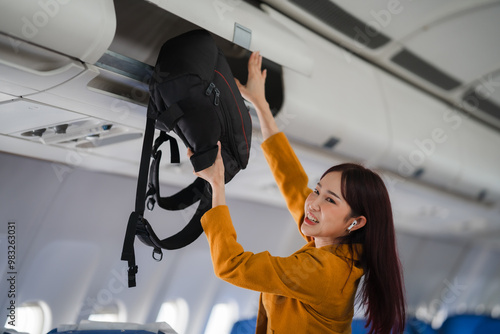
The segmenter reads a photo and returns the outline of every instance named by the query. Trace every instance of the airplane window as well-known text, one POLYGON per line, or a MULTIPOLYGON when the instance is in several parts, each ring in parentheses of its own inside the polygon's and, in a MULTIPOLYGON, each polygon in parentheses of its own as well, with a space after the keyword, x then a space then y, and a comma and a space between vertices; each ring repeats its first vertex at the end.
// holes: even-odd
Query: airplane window
POLYGON ((495 305, 497 306, 494 306, 491 312, 491 316, 494 318, 500 318, 500 305, 495 305))
POLYGON ((18 332, 23 332, 33 334, 40 334, 48 332, 50 330, 51 322, 51 314, 48 305, 43 302, 39 301, 35 302, 24 303, 17 307, 16 306, 14 321, 8 315, 5 325, 5 329, 14 329, 18 332))
POLYGON ((187 302, 181 298, 177 298, 163 303, 161 307, 157 317, 156 322, 165 322, 173 328, 177 333, 182 334, 185 332, 187 326, 189 315, 189 308, 187 302))
POLYGON ((111 322, 122 322, 126 321, 126 311, 124 305, 117 301, 116 301, 104 306, 100 306, 95 313, 89 315, 88 320, 92 321, 111 322))
POLYGON ((88 320, 92 321, 107 322, 118 322, 118 315, 114 313, 99 313, 97 314, 91 314, 88 319, 88 320))
POLYGON ((442 326, 444 322, 447 318, 448 317, 448 313, 446 309, 442 308, 436 314, 432 320, 431 325, 433 329, 438 329, 442 326))
POLYGON ((237 319, 238 313, 238 307, 236 303, 220 303, 215 305, 212 309, 204 334, 229 334, 234 323, 237 319))

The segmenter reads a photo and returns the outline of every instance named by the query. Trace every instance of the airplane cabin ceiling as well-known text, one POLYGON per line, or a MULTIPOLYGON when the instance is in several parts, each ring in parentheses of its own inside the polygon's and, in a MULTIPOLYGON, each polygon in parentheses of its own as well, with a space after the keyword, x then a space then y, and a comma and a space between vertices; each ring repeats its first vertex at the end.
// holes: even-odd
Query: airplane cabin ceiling
MULTIPOLYGON (((218 8, 202 0, 198 1, 198 7, 207 11, 206 16, 193 11, 184 2, 109 0, 105 6, 99 1, 75 2, 74 6, 96 6, 96 11, 71 9, 68 15, 74 15, 73 29, 83 34, 86 28, 86 15, 102 15, 101 26, 89 32, 86 40, 72 39, 73 30, 65 31, 68 19, 64 8, 30 43, 23 40, 22 29, 8 20, 0 21, 0 151, 70 165, 55 172, 62 178, 73 168, 84 168, 136 177, 141 148, 148 94, 148 77, 163 41, 183 32, 200 27, 211 31, 228 57, 246 67, 245 49, 231 42, 235 22, 252 28, 252 50, 262 50, 267 62, 277 64, 284 104, 275 118, 288 133, 309 175, 312 185, 331 164, 354 160, 368 163, 386 173, 397 205, 398 227, 413 233, 485 234, 489 231, 497 231, 500 196, 499 161, 496 148, 500 142, 500 57, 499 27, 500 1, 400 1, 252 0, 233 2, 233 7, 218 8), (433 143, 431 153, 419 149, 439 128, 439 145, 433 143), (475 115, 480 123, 458 115, 447 104, 475 115), (79 56, 83 41, 91 52, 90 61, 79 56), (420 156, 420 163, 407 167, 410 160, 420 156), (52 45, 40 45, 49 34, 52 45), (471 109, 463 100, 477 102, 471 109), (58 133, 61 125, 67 133, 58 133)), ((255 119, 252 161, 247 169, 227 186, 231 195, 268 204, 283 204, 259 149, 259 128, 255 119)), ((192 167, 184 153, 178 166, 164 163, 161 181, 177 187, 192 182, 192 167)), ((39 8, 24 3, 14 9, 28 13, 39 8)), ((271 86, 271 66, 269 71, 267 87, 271 86)))
POLYGON ((356 54, 372 62, 422 89, 426 92, 458 107, 497 129, 500 129, 500 84, 499 80, 500 60, 500 2, 492 0, 469 1, 442 0, 438 1, 424 0, 420 1, 404 0, 389 1, 385 0, 368 1, 330 0, 263 0, 273 9, 292 17, 298 22, 356 54))

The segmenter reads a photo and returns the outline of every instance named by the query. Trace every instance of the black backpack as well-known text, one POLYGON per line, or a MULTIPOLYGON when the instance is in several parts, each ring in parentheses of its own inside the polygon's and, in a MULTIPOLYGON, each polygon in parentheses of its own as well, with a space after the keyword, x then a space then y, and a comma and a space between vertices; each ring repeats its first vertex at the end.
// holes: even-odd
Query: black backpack
POLYGON ((196 172, 213 165, 218 152, 217 141, 221 141, 223 159, 225 168, 225 183, 229 182, 238 171, 246 167, 249 159, 252 126, 249 112, 240 93, 225 57, 210 34, 204 30, 194 30, 168 40, 161 48, 149 86, 150 94, 137 188, 135 210, 129 217, 121 259, 128 262, 129 287, 136 286, 135 277, 138 268, 135 263, 134 242, 136 234, 144 244, 153 247, 153 258, 160 261, 162 257, 162 249, 176 249, 184 247, 198 238, 203 232, 200 221, 203 214, 211 208, 211 194, 210 186, 205 180, 198 178, 183 190, 169 197, 160 197, 158 172, 162 153, 159 148, 163 142, 170 141, 171 163, 179 163, 179 150, 175 139, 166 133, 173 130, 193 152, 191 162, 196 172), (200 203, 190 222, 177 234, 162 240, 157 237, 148 221, 144 217, 145 204, 151 211, 156 203, 165 210, 182 210, 199 201, 200 203), (160 134, 153 145, 155 128, 160 130, 160 134))

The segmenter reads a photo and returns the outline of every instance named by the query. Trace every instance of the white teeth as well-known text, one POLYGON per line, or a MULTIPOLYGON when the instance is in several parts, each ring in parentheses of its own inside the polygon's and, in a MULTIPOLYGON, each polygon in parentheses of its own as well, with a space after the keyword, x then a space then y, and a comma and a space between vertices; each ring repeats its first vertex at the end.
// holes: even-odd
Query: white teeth
POLYGON ((307 216, 308 219, 316 223, 319 223, 319 221, 311 215, 308 213, 307 216))

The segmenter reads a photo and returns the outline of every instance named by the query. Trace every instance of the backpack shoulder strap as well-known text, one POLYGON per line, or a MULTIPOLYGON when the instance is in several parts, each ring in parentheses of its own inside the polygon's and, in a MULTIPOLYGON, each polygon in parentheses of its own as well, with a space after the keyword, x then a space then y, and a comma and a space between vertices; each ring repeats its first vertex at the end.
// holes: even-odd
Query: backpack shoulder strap
POLYGON ((172 250, 182 248, 195 241, 203 232, 201 224, 201 218, 211 207, 211 196, 208 184, 204 184, 204 189, 200 199, 200 203, 195 213, 189 222, 181 231, 174 235, 164 239, 160 240, 149 223, 145 219, 141 220, 136 232, 139 239, 145 244, 154 248, 153 254, 159 254, 160 258, 154 258, 160 261, 162 254, 161 248, 162 249, 172 250))
MULTIPOLYGON (((130 214, 128 222, 122 250, 121 260, 128 261, 128 281, 129 287, 134 287, 136 284, 135 276, 137 272, 138 268, 135 262, 134 241, 136 233, 137 224, 144 219, 143 218, 145 205, 146 191, 148 176, 148 170, 155 128, 155 122, 152 118, 147 118, 143 143, 137 188, 136 194, 135 211, 130 214)), ((147 109, 152 107, 151 101, 147 109)))

